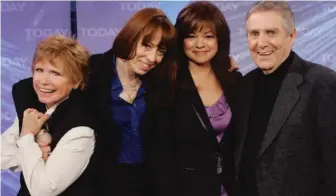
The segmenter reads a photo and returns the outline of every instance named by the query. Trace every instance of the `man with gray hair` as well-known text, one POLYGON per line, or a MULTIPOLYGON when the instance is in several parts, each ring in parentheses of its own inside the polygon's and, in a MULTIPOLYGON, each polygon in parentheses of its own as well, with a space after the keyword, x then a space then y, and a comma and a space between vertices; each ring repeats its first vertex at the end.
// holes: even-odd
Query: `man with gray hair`
POLYGON ((241 115, 241 122, 237 129, 236 150, 235 156, 239 191, 241 196, 336 196, 336 74, 333 70, 314 63, 303 60, 291 49, 296 36, 293 12, 287 2, 263 1, 254 4, 247 14, 246 23, 246 31, 250 53, 257 68, 246 75, 244 79, 243 99, 242 104, 244 110, 241 115))

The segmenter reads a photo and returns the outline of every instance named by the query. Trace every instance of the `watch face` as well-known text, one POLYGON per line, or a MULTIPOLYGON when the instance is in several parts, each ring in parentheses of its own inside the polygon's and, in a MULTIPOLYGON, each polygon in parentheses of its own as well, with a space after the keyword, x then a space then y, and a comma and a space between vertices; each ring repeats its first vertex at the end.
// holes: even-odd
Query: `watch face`
POLYGON ((43 134, 48 133, 47 129, 41 129, 39 133, 38 134, 38 135, 42 135, 43 134))
POLYGON ((48 130, 42 129, 36 137, 36 140, 39 145, 48 145, 50 144, 52 139, 51 135, 46 131, 48 130))

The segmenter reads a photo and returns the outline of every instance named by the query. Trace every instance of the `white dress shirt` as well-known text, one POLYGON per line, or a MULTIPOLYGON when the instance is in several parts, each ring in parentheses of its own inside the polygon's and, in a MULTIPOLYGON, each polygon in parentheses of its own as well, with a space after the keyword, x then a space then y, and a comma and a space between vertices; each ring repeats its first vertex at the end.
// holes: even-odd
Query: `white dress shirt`
MULTIPOLYGON (((9 169, 13 171, 22 171, 27 188, 32 196, 50 196, 59 195, 73 183, 74 183, 83 172, 87 166, 93 153, 95 145, 95 137, 94 132, 91 128, 84 126, 75 127, 68 131, 60 140, 49 156, 47 161, 42 160, 42 153, 37 143, 35 141, 34 134, 27 134, 21 137, 19 134, 19 122, 17 117, 12 126, 7 129, 2 135, 1 165, 1 169, 9 169)), ((55 107, 48 109, 46 113, 50 114, 55 110, 56 106, 55 107)))

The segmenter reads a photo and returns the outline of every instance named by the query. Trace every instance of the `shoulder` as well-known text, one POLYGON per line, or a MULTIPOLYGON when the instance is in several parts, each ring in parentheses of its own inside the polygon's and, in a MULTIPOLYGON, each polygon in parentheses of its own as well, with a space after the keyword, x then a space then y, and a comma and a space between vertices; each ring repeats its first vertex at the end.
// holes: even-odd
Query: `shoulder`
POLYGON ((97 68, 101 67, 103 60, 103 54, 101 53, 97 54, 94 54, 90 56, 89 61, 90 70, 93 71, 97 70, 97 68))
POLYGON ((244 75, 244 81, 249 80, 252 78, 254 78, 259 72, 259 70, 260 69, 256 68, 252 70, 251 71, 244 75))
POLYGON ((12 95, 16 111, 20 118, 22 115, 24 110, 30 107, 36 107, 38 103, 38 98, 36 93, 33 87, 33 82, 32 77, 21 80, 13 85, 12 90, 12 95))
POLYGON ((232 74, 234 81, 235 84, 239 86, 242 84, 243 80, 243 76, 241 72, 237 71, 233 71, 232 74))
POLYGON ((306 81, 310 82, 311 83, 317 88, 321 88, 323 89, 331 85, 331 86, 335 86, 336 84, 336 72, 333 70, 329 68, 319 64, 313 63, 308 61, 304 61, 304 63, 303 63, 307 70, 307 71, 304 77, 306 81))
POLYGON ((33 81, 32 77, 28 77, 30 78, 23 79, 15 83, 12 88, 12 92, 15 93, 21 93, 30 92, 30 94, 33 90, 33 81))
POLYGON ((89 73, 89 78, 97 80, 101 79, 101 76, 104 75, 109 75, 110 71, 111 73, 112 68, 111 64, 113 63, 114 57, 114 53, 110 50, 104 53, 94 54, 90 56, 89 61, 89 69, 90 75, 89 73))
POLYGON ((102 53, 98 53, 96 54, 92 54, 89 59, 89 63, 92 64, 94 64, 100 61, 101 59, 102 61, 103 54, 102 53))
POLYGON ((67 113, 67 118, 71 119, 71 122, 72 126, 83 126, 94 127, 97 125, 96 120, 96 118, 93 111, 88 106, 86 98, 84 95, 82 91, 78 92, 76 92, 76 95, 69 98, 71 99, 69 105, 67 113))

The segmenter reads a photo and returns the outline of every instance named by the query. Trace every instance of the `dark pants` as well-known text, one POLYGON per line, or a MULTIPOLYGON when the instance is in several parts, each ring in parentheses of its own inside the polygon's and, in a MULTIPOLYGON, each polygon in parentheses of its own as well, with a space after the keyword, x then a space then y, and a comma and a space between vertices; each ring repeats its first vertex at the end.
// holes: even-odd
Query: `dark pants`
POLYGON ((102 179, 105 186, 103 193, 100 195, 113 196, 156 196, 156 188, 152 180, 151 181, 151 176, 149 171, 145 165, 139 164, 118 164, 115 166, 113 166, 113 169, 109 170, 108 174, 102 176, 106 176, 106 179, 102 179))

